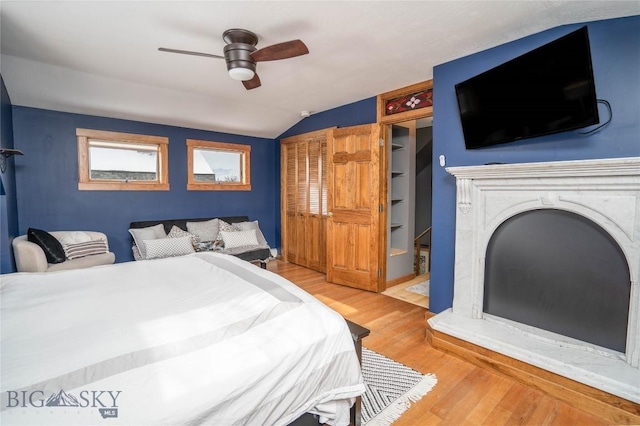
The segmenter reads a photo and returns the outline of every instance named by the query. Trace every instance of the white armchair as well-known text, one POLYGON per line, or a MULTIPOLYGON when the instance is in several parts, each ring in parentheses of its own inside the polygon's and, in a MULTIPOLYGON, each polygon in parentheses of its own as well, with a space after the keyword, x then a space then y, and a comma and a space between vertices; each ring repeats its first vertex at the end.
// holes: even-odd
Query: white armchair
MULTIPOLYGON (((27 235, 22 235, 13 239, 12 243, 17 270, 19 272, 50 272, 64 270, 84 268, 94 266, 110 264, 115 263, 115 257, 114 253, 108 250, 108 241, 106 236, 103 232, 89 231, 81 231, 89 236, 93 240, 104 240, 107 245, 107 253, 96 254, 65 260, 64 262, 53 264, 49 264, 44 251, 38 244, 28 241, 27 235)), ((65 236, 78 231, 54 231, 49 233, 58 239, 64 239, 65 236)))

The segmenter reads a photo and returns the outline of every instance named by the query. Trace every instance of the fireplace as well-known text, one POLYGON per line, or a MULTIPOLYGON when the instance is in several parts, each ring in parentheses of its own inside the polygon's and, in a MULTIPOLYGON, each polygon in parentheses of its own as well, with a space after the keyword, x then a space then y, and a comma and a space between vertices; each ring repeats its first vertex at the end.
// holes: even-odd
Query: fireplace
POLYGON ((456 167, 446 168, 456 179, 457 193, 454 297, 452 307, 428 320, 432 329, 640 404, 640 291, 638 287, 640 274, 640 157, 632 158, 456 167))
POLYGON ((630 289, 629 267, 624 254, 615 240, 601 227, 580 215, 563 210, 544 208, 520 213, 506 220, 494 231, 487 246, 485 263, 483 312, 576 339, 621 353, 626 352, 630 289))

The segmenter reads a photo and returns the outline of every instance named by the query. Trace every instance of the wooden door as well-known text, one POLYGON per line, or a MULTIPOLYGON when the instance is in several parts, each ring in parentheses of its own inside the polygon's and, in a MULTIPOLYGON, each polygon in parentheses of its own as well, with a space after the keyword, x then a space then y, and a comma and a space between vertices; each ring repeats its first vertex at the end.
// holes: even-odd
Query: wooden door
POLYGON ((301 265, 324 273, 326 263, 325 258, 326 248, 325 244, 327 203, 326 198, 326 151, 327 129, 289 137, 281 140, 281 186, 282 252, 283 260, 301 265))
POLYGON ((328 137, 327 154, 328 215, 327 222, 327 281, 376 292, 381 290, 382 274, 380 256, 381 252, 380 213, 380 129, 378 124, 372 124, 332 130, 328 137))
POLYGON ((307 262, 306 252, 307 234, 306 226, 308 211, 309 194, 308 179, 307 148, 307 144, 303 142, 295 144, 296 158, 296 202, 295 227, 296 233, 294 237, 295 243, 297 247, 296 257, 294 263, 306 266, 307 262))
POLYGON ((307 266, 312 269, 324 272, 326 266, 325 255, 326 251, 325 240, 326 228, 325 230, 326 214, 326 164, 326 137, 307 140, 308 178, 308 187, 309 195, 308 214, 306 218, 306 251, 305 251, 307 266))
POLYGON ((295 144, 281 144, 281 210, 282 232, 281 239, 283 260, 296 263, 298 250, 297 239, 297 213, 296 209, 297 205, 296 201, 297 193, 297 152, 295 144))

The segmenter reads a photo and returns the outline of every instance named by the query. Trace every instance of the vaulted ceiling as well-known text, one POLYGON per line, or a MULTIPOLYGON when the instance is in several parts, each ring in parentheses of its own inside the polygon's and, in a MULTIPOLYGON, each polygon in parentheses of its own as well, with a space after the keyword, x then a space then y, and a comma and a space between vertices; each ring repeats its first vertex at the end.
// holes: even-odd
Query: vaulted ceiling
POLYGON ((277 136, 300 120, 302 111, 319 112, 432 78, 433 66, 560 25, 640 14, 640 2, 635 1, 192 1, 4 1, 0 2, 1 72, 13 104, 17 105, 272 138, 277 136), (310 54, 285 60, 257 63, 262 87, 250 91, 228 76, 224 60, 160 52, 158 46, 222 55, 224 44, 221 33, 230 28, 244 28, 258 34, 258 48, 294 39, 302 39, 310 50, 310 54))

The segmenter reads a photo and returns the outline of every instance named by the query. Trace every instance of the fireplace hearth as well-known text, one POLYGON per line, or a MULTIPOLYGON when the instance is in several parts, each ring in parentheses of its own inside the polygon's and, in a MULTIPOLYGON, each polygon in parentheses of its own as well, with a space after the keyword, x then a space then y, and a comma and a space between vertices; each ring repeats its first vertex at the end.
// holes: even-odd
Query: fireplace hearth
MULTIPOLYGON (((454 297, 453 307, 427 320, 432 329, 562 376, 636 403, 640 403, 640 291, 638 287, 640 274, 640 157, 630 158, 456 167, 447 168, 448 172, 456 177, 457 194, 454 297), (623 284, 605 281, 604 286, 627 287, 619 292, 625 300, 621 306, 628 309, 617 321, 623 320, 617 343, 606 347, 579 338, 567 336, 560 331, 528 324, 496 314, 485 311, 485 273, 489 274, 486 259, 494 233, 505 223, 517 217, 536 211, 575 215, 601 230, 619 254, 623 284)), ((553 296, 554 288, 538 285, 535 280, 526 282, 527 287, 540 288, 553 296)), ((527 273, 514 274, 518 281, 529 280, 527 273)), ((503 311, 509 311, 510 299, 503 299, 503 311)), ((558 282, 562 281, 562 272, 557 272, 558 282)))

